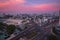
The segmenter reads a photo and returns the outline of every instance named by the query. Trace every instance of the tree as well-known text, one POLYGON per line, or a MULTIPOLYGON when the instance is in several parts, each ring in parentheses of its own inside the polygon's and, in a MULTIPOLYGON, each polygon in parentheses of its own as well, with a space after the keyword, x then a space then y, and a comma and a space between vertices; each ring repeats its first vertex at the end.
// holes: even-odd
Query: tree
POLYGON ((7 32, 9 35, 13 33, 16 27, 14 26, 16 25, 8 25, 6 31, 7 29, 7 32))
POLYGON ((52 35, 50 35, 49 38, 49 40, 57 40, 56 36, 52 35))
MULTIPOLYGON (((52 35, 49 35, 48 39, 51 40, 57 40, 57 37, 55 35, 51 34, 52 35)), ((52 32, 56 34, 55 27, 53 27, 52 32)))
POLYGON ((2 30, 6 28, 7 24, 0 22, 0 30, 2 30))

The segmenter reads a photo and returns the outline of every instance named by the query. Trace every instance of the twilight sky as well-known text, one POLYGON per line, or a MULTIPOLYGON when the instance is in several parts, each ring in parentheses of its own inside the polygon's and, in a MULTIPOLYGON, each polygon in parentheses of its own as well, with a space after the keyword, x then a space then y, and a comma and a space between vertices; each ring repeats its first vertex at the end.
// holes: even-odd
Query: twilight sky
POLYGON ((47 12, 52 12, 60 10, 60 0, 0 0, 0 12, 3 13, 34 13, 47 12))

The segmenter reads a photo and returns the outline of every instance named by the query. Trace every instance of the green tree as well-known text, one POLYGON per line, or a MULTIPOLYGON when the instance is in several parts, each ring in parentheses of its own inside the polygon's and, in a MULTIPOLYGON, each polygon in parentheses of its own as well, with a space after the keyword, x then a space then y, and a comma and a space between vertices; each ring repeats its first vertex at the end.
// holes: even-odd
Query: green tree
POLYGON ((57 37, 53 35, 50 35, 48 39, 51 40, 57 40, 57 37))
MULTIPOLYGON (((57 37, 55 35, 51 34, 48 38, 50 40, 57 40, 57 37)), ((56 27, 53 27, 52 32, 55 33, 56 33, 55 28, 56 27)))
POLYGON ((2 30, 6 28, 7 24, 0 22, 0 30, 2 30))
POLYGON ((16 25, 8 25, 6 31, 7 29, 7 32, 9 35, 13 33, 16 27, 14 26, 16 25))

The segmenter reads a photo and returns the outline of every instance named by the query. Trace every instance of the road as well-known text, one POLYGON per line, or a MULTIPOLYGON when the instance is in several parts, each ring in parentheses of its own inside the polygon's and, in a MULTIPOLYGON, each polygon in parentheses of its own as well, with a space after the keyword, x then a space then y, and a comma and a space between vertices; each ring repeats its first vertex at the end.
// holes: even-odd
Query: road
POLYGON ((46 40, 49 33, 51 33, 51 29, 52 27, 51 26, 52 26, 52 24, 58 23, 58 21, 55 21, 49 24, 49 25, 42 25, 42 27, 39 26, 38 25, 34 24, 35 25, 21 32, 20 34, 18 34, 18 35, 10 40, 18 40, 21 36, 24 36, 25 33, 27 35, 27 33, 31 32, 32 30, 37 30, 39 33, 34 37, 32 39, 29 39, 29 40, 46 40), (38 26, 38 27, 37 27, 38 26), (45 38, 45 39, 44 38, 45 38))

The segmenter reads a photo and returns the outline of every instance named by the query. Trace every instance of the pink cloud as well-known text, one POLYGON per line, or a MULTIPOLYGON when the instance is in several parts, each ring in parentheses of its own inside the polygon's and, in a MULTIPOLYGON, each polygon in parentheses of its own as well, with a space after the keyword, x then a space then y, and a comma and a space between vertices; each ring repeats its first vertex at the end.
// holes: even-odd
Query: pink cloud
POLYGON ((8 2, 5 4, 2 3, 2 4, 0 3, 1 4, 0 7, 1 10, 0 11, 3 11, 4 10, 4 12, 8 12, 8 11, 17 11, 18 12, 19 11, 19 12, 34 12, 35 11, 35 12, 39 12, 39 11, 47 11, 47 10, 50 10, 50 11, 57 11, 57 10, 60 10, 60 5, 59 4, 53 4, 51 3, 51 4, 21 5, 25 3, 25 1, 23 0, 23 1, 21 0, 19 1, 19 0, 17 0, 17 1, 15 0, 15 1, 11 0, 10 2, 8 2), (1 5, 4 5, 1 7, 1 5), (8 5, 8 4, 10 4, 8 5), (17 4, 16 3, 17 3, 17 4), (18 5, 17 5, 18 4, 18 5))
POLYGON ((10 0, 8 1, 6 0, 6 2, 0 2, 0 7, 6 6, 7 5, 11 5, 20 4, 20 5, 25 3, 27 1, 23 0, 10 0))
POLYGON ((15 4, 23 4, 27 1, 23 0, 10 0, 10 3, 15 4))
POLYGON ((24 6, 18 6, 14 8, 17 8, 17 10, 29 11, 44 11, 49 10, 56 11, 60 9, 59 5, 55 4, 38 4, 40 5, 36 5, 24 6))

